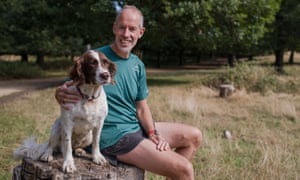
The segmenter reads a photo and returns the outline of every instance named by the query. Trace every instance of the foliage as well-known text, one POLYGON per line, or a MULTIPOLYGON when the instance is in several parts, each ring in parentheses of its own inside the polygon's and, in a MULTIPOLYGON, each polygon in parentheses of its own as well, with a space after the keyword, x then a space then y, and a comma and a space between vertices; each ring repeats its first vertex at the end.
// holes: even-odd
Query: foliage
MULTIPOLYGON (((271 46, 276 46, 280 44, 286 48, 297 50, 299 46, 299 13, 299 1, 293 0, 273 0, 201 0, 187 0, 183 1, 175 0, 156 0, 152 1, 146 0, 136 1, 130 0, 118 1, 119 5, 133 4, 140 8, 144 14, 147 31, 136 48, 150 54, 158 59, 163 56, 179 59, 181 65, 184 54, 188 54, 197 57, 204 54, 233 55, 254 55, 269 50, 271 46), (283 26, 285 43, 274 43, 276 39, 271 33, 267 35, 272 38, 266 38, 260 41, 267 31, 275 33, 283 26), (275 24, 274 26, 270 25, 277 18, 276 14, 279 9, 284 21, 275 24)), ((113 40, 111 28, 116 14, 112 1, 99 1, 93 0, 79 1, 41 0, 37 2, 30 0, 5 0, 0 2, 0 19, 0 54, 6 53, 28 55, 68 55, 72 56, 80 54, 89 45, 93 48, 109 43, 113 40)))
POLYGON ((275 13, 278 11, 279 5, 279 0, 248 0, 244 1, 232 0, 212 0, 212 8, 211 15, 214 20, 213 28, 214 41, 217 45, 218 52, 221 52, 229 54, 240 54, 247 53, 249 54, 254 52, 249 52, 250 48, 257 45, 259 39, 262 38, 264 34, 267 30, 267 25, 273 22, 275 13))
POLYGON ((278 9, 279 5, 279 0, 267 0, 263 1, 259 0, 238 1, 234 0, 224 0, 194 1, 171 1, 165 0, 159 3, 156 0, 154 4, 158 7, 154 13, 156 16, 150 15, 149 24, 150 32, 149 32, 151 38, 148 43, 167 50, 176 51, 191 49, 191 50, 211 52, 216 50, 221 53, 241 53, 245 52, 255 45, 257 45, 258 40, 262 37, 267 30, 266 25, 271 23, 274 19, 274 16, 278 9))
POLYGON ((85 45, 89 44, 93 45, 97 42, 106 43, 110 40, 111 30, 110 26, 104 26, 108 20, 115 16, 113 8, 106 8, 112 4, 108 1, 97 1, 93 0, 83 1, 58 1, 54 0, 48 1, 42 0, 33 3, 31 0, 15 0, 11 1, 1 1, 0 6, 7 11, 1 11, 1 17, 4 21, 0 25, 6 34, 0 36, 1 40, 0 47, 3 46, 0 53, 12 53, 19 54, 23 53, 28 54, 36 54, 67 55, 79 54, 85 49, 85 45))
POLYGON ((0 61, 0 79, 8 79, 15 78, 13 79, 26 78, 32 78, 41 77, 44 75, 44 71, 38 66, 36 64, 19 62, 10 62, 0 61))
POLYGON ((283 57, 284 51, 289 50, 299 50, 300 41, 300 37, 298 29, 300 28, 299 23, 300 25, 300 2, 297 0, 282 0, 281 2, 279 11, 275 14, 275 20, 269 27, 269 32, 265 36, 261 43, 264 49, 267 49, 275 52, 275 67, 278 72, 284 73, 283 67, 284 61, 283 57))
POLYGON ((300 2, 296 0, 282 0, 281 4, 280 9, 276 15, 276 20, 272 25, 270 28, 271 29, 270 33, 265 37, 268 39, 265 39, 269 44, 272 50, 281 49, 285 50, 290 49, 299 49, 300 36, 298 32, 300 21, 300 2))
POLYGON ((204 84, 211 87, 218 88, 222 84, 232 84, 238 89, 242 89, 244 88, 249 91, 259 92, 263 94, 269 91, 278 92, 286 92, 293 93, 298 92, 295 86, 295 82, 291 81, 284 82, 280 80, 277 74, 271 66, 265 67, 244 63, 240 63, 234 68, 225 67, 223 73, 213 75, 208 78, 204 81, 204 84))
POLYGON ((64 57, 53 57, 49 58, 47 57, 43 65, 39 66, 36 64, 32 62, 9 61, 0 61, 0 79, 19 79, 36 78, 58 76, 66 76, 67 73, 73 63, 74 62, 69 59, 64 57))

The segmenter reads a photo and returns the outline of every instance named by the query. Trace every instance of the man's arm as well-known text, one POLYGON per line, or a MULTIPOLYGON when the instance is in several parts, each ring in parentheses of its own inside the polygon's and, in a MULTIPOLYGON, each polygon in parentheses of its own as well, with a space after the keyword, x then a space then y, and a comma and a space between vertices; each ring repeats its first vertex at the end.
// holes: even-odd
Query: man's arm
POLYGON ((69 108, 68 106, 64 106, 64 104, 71 103, 75 104, 77 102, 81 99, 79 92, 70 89, 67 87, 74 85, 73 81, 66 81, 64 84, 58 87, 57 88, 55 92, 55 97, 58 103, 64 108, 68 110, 69 108))
POLYGON ((169 146, 168 142, 167 142, 158 134, 160 133, 156 131, 155 126, 150 109, 147 103, 147 99, 139 101, 136 102, 137 112, 137 117, 139 120, 144 130, 148 135, 149 139, 150 139, 157 145, 157 149, 161 151, 165 151, 170 149, 169 146))

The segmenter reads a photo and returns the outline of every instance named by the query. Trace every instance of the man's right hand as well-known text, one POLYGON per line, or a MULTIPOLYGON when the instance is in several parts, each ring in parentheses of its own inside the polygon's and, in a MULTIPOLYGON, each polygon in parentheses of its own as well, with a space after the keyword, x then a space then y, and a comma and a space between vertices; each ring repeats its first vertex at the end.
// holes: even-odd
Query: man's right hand
POLYGON ((74 104, 78 102, 81 98, 81 96, 78 91, 73 90, 68 88, 70 86, 74 85, 74 82, 72 81, 67 81, 61 86, 60 86, 56 89, 55 96, 55 97, 57 101, 64 109, 68 110, 71 108, 65 104, 74 104))

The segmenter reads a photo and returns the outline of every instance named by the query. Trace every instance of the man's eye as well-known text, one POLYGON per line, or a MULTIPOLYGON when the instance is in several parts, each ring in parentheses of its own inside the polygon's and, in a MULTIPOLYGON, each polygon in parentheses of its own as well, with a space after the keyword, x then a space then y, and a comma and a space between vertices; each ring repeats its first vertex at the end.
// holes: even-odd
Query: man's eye
POLYGON ((137 28, 135 27, 131 27, 128 29, 132 32, 138 31, 137 30, 137 28))
POLYGON ((124 26, 120 26, 119 29, 121 30, 125 30, 127 28, 124 26))

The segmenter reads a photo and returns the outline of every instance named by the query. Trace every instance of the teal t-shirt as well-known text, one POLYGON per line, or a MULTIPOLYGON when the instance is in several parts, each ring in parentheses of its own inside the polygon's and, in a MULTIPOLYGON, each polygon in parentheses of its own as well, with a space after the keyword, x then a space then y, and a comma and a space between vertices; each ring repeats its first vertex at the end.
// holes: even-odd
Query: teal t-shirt
POLYGON ((140 124, 137 118, 136 113, 136 106, 135 102, 142 100, 148 97, 149 93, 146 80, 146 76, 145 67, 142 61, 134 54, 130 54, 129 58, 127 59, 122 58, 115 54, 109 45, 102 47, 94 50, 99 51, 105 54, 108 58, 116 64, 117 68, 116 75, 112 78, 116 81, 114 85, 105 85, 104 87, 107 97, 109 111, 104 123, 101 136, 100 145, 101 149, 111 146, 118 142, 120 138, 126 134, 135 132, 141 129, 140 124))

